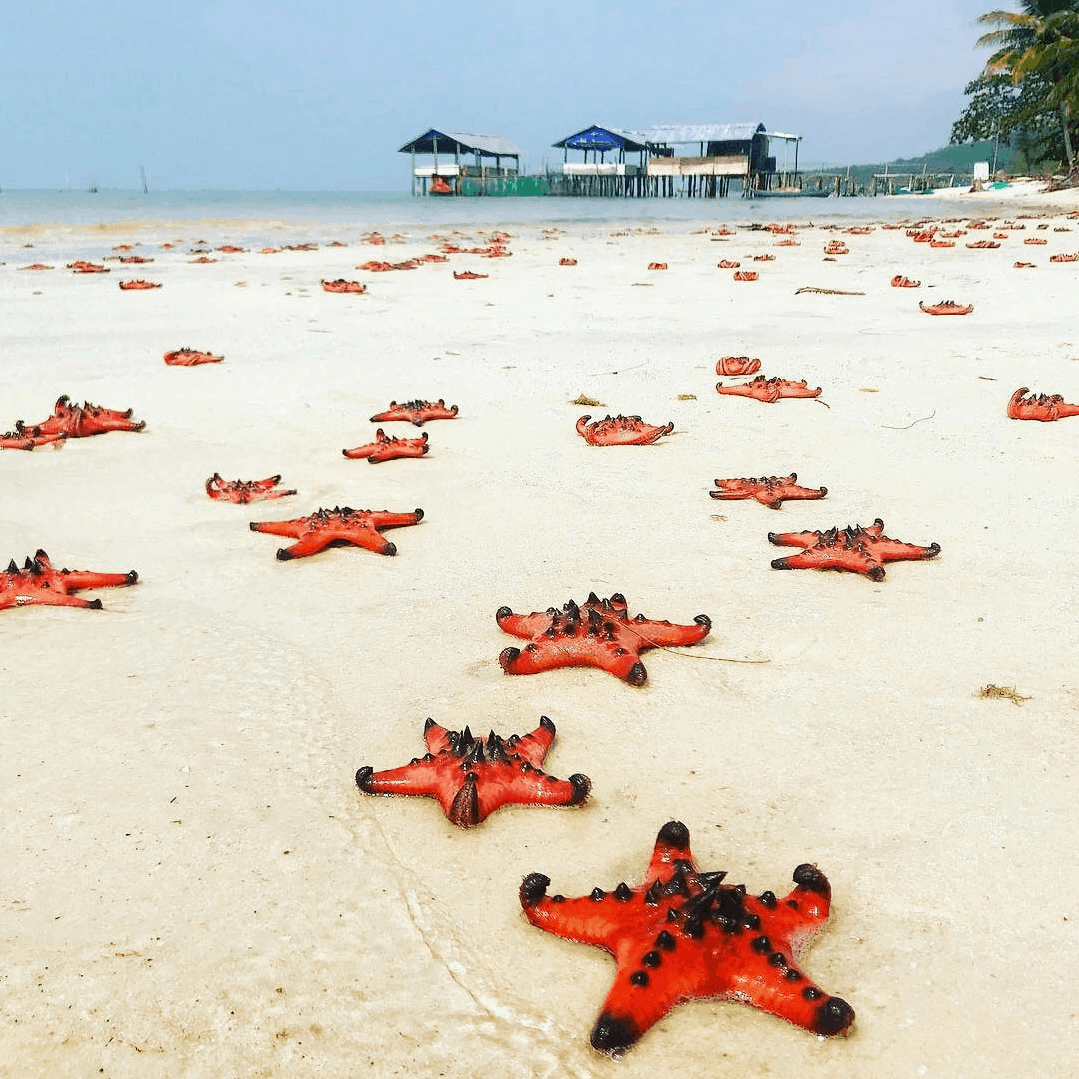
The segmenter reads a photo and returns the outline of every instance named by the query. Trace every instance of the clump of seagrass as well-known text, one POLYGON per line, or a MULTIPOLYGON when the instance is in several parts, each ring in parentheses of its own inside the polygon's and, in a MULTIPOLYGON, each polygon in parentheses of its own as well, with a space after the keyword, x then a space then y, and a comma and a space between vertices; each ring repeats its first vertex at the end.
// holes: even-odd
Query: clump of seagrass
POLYGON ((1033 698, 1018 693, 1015 687, 1003 687, 990 683, 982 688, 977 695, 980 699, 994 699, 1009 700, 1018 707, 1023 702, 1033 698))
POLYGON ((604 403, 581 392, 578 397, 568 403, 578 406, 597 407, 606 407, 604 403))

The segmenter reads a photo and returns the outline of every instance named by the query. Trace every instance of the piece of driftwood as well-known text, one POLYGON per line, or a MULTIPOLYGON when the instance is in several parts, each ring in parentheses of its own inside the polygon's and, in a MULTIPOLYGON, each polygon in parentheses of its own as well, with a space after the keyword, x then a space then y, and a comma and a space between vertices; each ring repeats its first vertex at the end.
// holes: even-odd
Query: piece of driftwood
POLYGON ((860 291, 852 291, 805 286, 797 289, 795 294, 810 293, 816 294, 833 295, 864 296, 866 292, 860 291))

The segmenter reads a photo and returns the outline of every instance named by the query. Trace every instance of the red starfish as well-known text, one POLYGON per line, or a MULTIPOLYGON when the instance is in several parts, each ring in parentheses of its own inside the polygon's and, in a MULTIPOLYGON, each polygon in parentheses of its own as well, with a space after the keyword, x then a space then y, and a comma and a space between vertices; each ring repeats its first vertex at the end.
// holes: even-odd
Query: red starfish
POLYGON ((625 445, 649 445, 673 431, 674 426, 673 422, 660 426, 648 424, 638 415, 613 417, 608 415, 602 420, 589 423, 590 415, 584 415, 577 421, 576 429, 589 445, 598 446, 625 445))
POLYGON ((1007 414, 1009 418, 1024 420, 1052 421, 1070 416, 1079 415, 1079 405, 1067 403, 1060 394, 1047 395, 1043 394, 1026 397, 1029 387, 1019 387, 1011 397, 1007 406, 1007 414))
POLYGON ((163 284, 159 282, 153 282, 142 279, 130 279, 117 282, 121 290, 149 290, 162 288, 163 284))
POLYGON ((365 458, 371 463, 378 463, 400 458, 413 458, 422 457, 428 453, 428 436, 426 432, 419 438, 410 439, 387 436, 381 427, 376 432, 375 441, 355 448, 342 450, 344 457, 352 459, 365 458))
POLYGON ((562 937, 603 948, 616 957, 617 974, 591 1033, 592 1048, 618 1057, 679 1002, 700 998, 715 998, 745 1002, 822 1036, 846 1033, 855 1019, 853 1009, 843 999, 827 995, 800 971, 796 959, 806 941, 824 925, 830 910, 830 885, 824 874, 812 864, 801 864, 792 873, 796 887, 781 900, 768 890, 757 897, 747 894, 744 885, 724 885, 725 872, 698 872, 690 850, 688 828, 673 820, 660 829, 644 881, 633 889, 623 882, 610 894, 596 887, 590 895, 572 899, 545 895, 551 880, 538 872, 525 876, 518 894, 527 919, 534 925, 562 937))
POLYGON ((423 730, 428 753, 399 768, 375 773, 370 766, 360 767, 355 776, 360 791, 372 794, 422 795, 436 798, 450 822, 463 828, 481 824, 491 813, 507 804, 554 805, 577 805, 586 801, 592 782, 580 773, 561 781, 543 772, 541 766, 555 738, 555 725, 544 715, 537 729, 523 737, 516 734, 504 739, 492 732, 485 738, 475 738, 467 726, 460 732, 445 729, 429 718, 423 730))
POLYGON ((211 353, 192 349, 185 346, 183 348, 165 353, 163 358, 166 365, 175 366, 194 366, 212 363, 219 363, 224 361, 224 356, 215 355, 211 353))
POLYGON ((215 500, 226 501, 238 504, 245 504, 255 501, 276 499, 297 494, 295 489, 275 489, 282 479, 280 474, 261 480, 245 480, 224 481, 216 471, 206 482, 205 486, 208 496, 215 500))
POLYGON ((352 281, 348 281, 342 278, 331 281, 321 280, 321 286, 324 291, 332 293, 341 293, 364 294, 367 287, 359 282, 352 281))
POLYGON ((751 358, 747 356, 725 356, 718 359, 716 365, 716 374, 727 376, 741 376, 754 374, 760 370, 761 364, 759 358, 751 358))
POLYGON ((773 403, 782 398, 818 398, 822 391, 820 387, 809 389, 805 380, 796 381, 778 378, 766 379, 759 375, 748 383, 734 386, 725 386, 721 383, 717 383, 716 391, 722 395, 732 395, 748 397, 767 403, 773 403))
POLYGON ((932 559, 940 553, 940 545, 934 542, 927 546, 919 546, 892 539, 883 535, 883 521, 878 517, 870 527, 850 526, 843 529, 834 527, 826 531, 808 531, 782 534, 768 533, 768 540, 776 545, 802 547, 803 552, 772 560, 771 567, 779 570, 806 568, 838 570, 861 573, 875 581, 882 581, 885 576, 884 564, 895 561, 932 559))
MULTIPOLYGON (((40 423, 29 426, 17 419, 15 432, 10 432, 2 438, 10 440, 26 439, 31 445, 17 447, 31 449, 36 445, 41 445, 67 438, 87 437, 112 431, 142 431, 145 427, 145 421, 135 422, 131 420, 132 410, 120 411, 84 402, 82 406, 73 405, 67 395, 62 395, 55 404, 53 415, 40 423)), ((14 448, 9 442, 4 448, 14 448)))
POLYGON ((924 301, 919 303, 920 309, 927 314, 936 315, 965 315, 970 314, 973 310, 973 305, 966 305, 958 304, 950 300, 946 300, 930 305, 925 304, 924 301))
POLYGON ((429 420, 442 419, 450 420, 456 418, 459 410, 457 405, 447 407, 443 399, 439 399, 437 403, 420 400, 414 400, 399 404, 392 400, 388 409, 369 418, 371 423, 402 421, 410 422, 417 426, 421 426, 429 420))
POLYGON ((423 510, 419 508, 410 513, 394 513, 387 511, 355 510, 347 506, 326 510, 321 508, 312 515, 292 520, 250 523, 250 530, 270 534, 295 538, 298 542, 287 548, 277 550, 277 559, 284 560, 305 557, 322 551, 329 547, 352 544, 385 555, 396 555, 397 547, 380 534, 383 529, 417 524, 423 517, 423 510))
POLYGON ((132 585, 138 580, 138 573, 133 570, 127 573, 96 573, 91 571, 55 570, 44 550, 39 549, 33 559, 27 558, 21 570, 12 559, 5 572, 0 573, 0 609, 34 604, 102 609, 101 599, 87 600, 71 594, 75 591, 91 588, 132 585))
POLYGON ((600 601, 593 591, 581 607, 570 599, 560 612, 554 607, 527 615, 514 614, 508 606, 500 607, 495 616, 500 629, 531 642, 522 649, 508 647, 499 655, 499 662, 507 674, 528 674, 567 667, 590 666, 604 669, 637 688, 647 681, 647 672, 639 657, 641 652, 654 647, 675 647, 695 644, 708 635, 712 624, 706 614, 697 615, 692 626, 678 625, 665 621, 648 620, 641 614, 630 620, 625 597, 618 593, 600 601))
POLYGON ((712 498, 722 500, 740 500, 753 498, 769 508, 779 510, 784 500, 816 500, 827 496, 827 487, 809 488, 797 485, 797 474, 793 473, 786 477, 772 477, 725 479, 718 478, 714 481, 718 490, 708 492, 712 498))

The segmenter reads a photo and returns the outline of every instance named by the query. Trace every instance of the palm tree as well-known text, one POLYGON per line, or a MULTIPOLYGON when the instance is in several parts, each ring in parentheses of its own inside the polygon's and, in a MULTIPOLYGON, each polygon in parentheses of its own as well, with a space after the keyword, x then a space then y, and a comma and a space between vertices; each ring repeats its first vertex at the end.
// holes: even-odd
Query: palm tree
POLYGON ((977 46, 995 48, 985 67, 986 74, 1007 73, 1017 85, 1030 76, 1043 76, 1046 86, 1045 105, 1056 110, 1060 119, 1069 172, 1076 168, 1070 130, 1072 102, 1079 101, 1079 4, 1057 0, 1022 0, 1023 13, 995 10, 978 17, 978 23, 999 27, 979 38, 977 46))

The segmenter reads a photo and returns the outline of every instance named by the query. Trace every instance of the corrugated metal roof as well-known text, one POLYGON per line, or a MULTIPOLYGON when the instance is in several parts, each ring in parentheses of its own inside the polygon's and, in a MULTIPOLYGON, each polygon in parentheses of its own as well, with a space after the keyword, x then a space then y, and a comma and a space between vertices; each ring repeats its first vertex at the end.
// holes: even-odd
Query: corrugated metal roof
POLYGON ((428 129, 425 133, 402 146, 398 152, 430 154, 434 154, 436 138, 438 152, 448 154, 454 153, 469 154, 478 153, 482 156, 520 156, 521 150, 508 140, 500 136, 428 129))
POLYGON ((722 124, 668 125, 660 125, 652 127, 641 133, 649 142, 670 145, 718 141, 750 141, 756 133, 768 134, 763 124, 742 123, 722 124))
POLYGON ((627 150, 633 152, 645 149, 648 139, 639 132, 592 124, 594 125, 552 144, 553 147, 580 150, 608 151, 615 149, 627 150))

